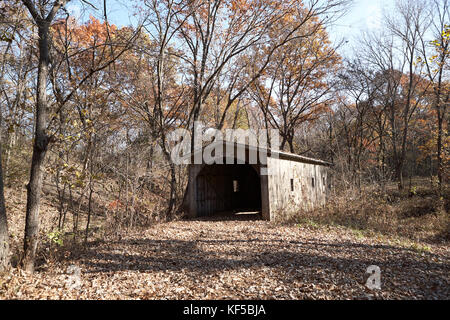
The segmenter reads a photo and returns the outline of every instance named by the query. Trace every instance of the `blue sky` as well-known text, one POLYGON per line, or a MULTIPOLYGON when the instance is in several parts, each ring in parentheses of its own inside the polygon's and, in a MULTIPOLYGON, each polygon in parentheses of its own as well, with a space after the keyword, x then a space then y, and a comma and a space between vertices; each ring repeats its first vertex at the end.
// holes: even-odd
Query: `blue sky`
POLYGON ((344 40, 348 41, 340 51, 344 54, 351 52, 353 46, 357 46, 357 39, 361 34, 363 32, 370 32, 380 30, 382 27, 382 22, 383 14, 387 11, 394 9, 395 0, 355 0, 348 13, 338 21, 336 22, 336 26, 328 29, 331 39, 335 41, 344 40))
MULTIPOLYGON (((351 53, 351 48, 357 44, 356 39, 362 31, 373 31, 381 28, 381 21, 384 11, 392 9, 394 4, 395 0, 354 0, 349 12, 343 17, 336 22, 336 26, 328 29, 330 37, 333 41, 338 41, 343 39, 348 41, 340 51, 344 55, 351 53)), ((127 8, 130 2, 126 0, 110 0, 107 2, 108 10, 108 17, 111 23, 121 26, 135 22, 131 12, 127 8)), ((75 15, 80 15, 80 2, 78 1, 68 5, 68 9, 75 15)), ((103 0, 94 0, 90 2, 100 9, 95 16, 101 17, 103 0)), ((87 17, 82 18, 84 21, 87 17)), ((92 13, 91 7, 90 12, 92 13)))

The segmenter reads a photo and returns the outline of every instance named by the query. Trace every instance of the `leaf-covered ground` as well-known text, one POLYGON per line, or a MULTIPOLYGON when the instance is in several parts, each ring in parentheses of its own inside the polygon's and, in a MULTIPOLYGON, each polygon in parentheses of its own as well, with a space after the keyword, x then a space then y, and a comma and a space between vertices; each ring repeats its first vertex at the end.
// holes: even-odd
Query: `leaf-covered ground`
POLYGON ((142 231, 125 235, 120 240, 92 242, 86 251, 71 255, 60 264, 44 266, 32 276, 15 269, 12 274, 0 276, 0 299, 187 299, 450 299, 450 266, 448 245, 412 246, 376 237, 366 238, 356 234, 350 230, 336 227, 286 226, 245 218, 238 220, 217 219, 211 220, 181 221, 159 224, 142 231), (381 267, 381 291, 371 291, 364 286, 367 278, 366 270, 371 264, 381 267), (81 270, 80 283, 71 287, 70 276, 67 271, 69 265, 77 265, 81 270))

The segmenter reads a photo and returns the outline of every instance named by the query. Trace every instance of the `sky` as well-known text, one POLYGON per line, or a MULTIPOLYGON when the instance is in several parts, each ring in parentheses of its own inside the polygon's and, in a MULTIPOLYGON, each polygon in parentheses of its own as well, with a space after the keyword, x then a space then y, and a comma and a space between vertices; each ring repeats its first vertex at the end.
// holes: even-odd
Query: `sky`
MULTIPOLYGON (((335 26, 328 28, 330 39, 336 43, 344 39, 345 45, 339 50, 342 55, 348 55, 357 44, 357 37, 364 31, 375 31, 381 28, 381 21, 384 11, 388 11, 393 8, 395 0, 354 0, 348 13, 337 21, 335 26)), ((120 26, 135 24, 136 20, 126 7, 130 4, 127 0, 110 0, 107 2, 108 10, 108 18, 110 22, 120 26)), ((80 1, 78 1, 68 5, 68 10, 75 16, 80 16, 82 11, 80 1)), ((103 0, 92 0, 91 2, 99 9, 96 15, 100 19, 103 7, 103 0)), ((83 21, 89 17, 82 17, 83 21)), ((93 12, 92 8, 88 11, 93 12)))
POLYGON ((335 26, 328 28, 330 38, 336 43, 344 39, 345 43, 340 50, 342 54, 349 54, 352 50, 352 48, 357 46, 358 43, 357 38, 364 32, 379 31, 382 27, 382 22, 383 14, 393 9, 396 0, 355 0, 348 13, 337 21, 335 26))

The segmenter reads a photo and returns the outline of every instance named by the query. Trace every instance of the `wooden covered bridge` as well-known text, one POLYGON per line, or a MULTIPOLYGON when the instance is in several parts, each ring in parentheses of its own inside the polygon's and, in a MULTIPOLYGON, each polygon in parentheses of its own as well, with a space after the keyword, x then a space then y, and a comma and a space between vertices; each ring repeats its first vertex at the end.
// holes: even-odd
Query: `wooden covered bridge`
MULTIPOLYGON (((185 201, 185 208, 189 217, 197 217, 236 212, 260 212, 264 220, 274 220, 281 215, 290 214, 296 214, 302 211, 306 211, 325 205, 331 184, 329 173, 330 163, 285 152, 225 141, 211 143, 210 148, 222 147, 223 153, 222 161, 211 164, 189 164, 189 180, 187 194, 185 201), (232 156, 229 156, 229 150, 233 150, 232 156), (237 157, 240 151, 242 156, 237 157)), ((205 150, 205 147, 191 154, 192 163, 195 157, 200 158, 205 150)))

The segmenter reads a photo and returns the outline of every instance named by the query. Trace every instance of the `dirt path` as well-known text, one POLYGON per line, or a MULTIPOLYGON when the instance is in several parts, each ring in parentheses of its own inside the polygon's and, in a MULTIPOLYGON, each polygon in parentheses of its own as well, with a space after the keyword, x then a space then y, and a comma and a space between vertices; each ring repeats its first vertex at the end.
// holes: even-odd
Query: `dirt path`
POLYGON ((241 221, 178 221, 159 225, 112 242, 93 243, 87 251, 63 265, 48 267, 32 277, 15 272, 13 276, 0 280, 0 298, 30 298, 149 299, 366 299, 371 295, 375 298, 450 299, 450 262, 448 246, 433 246, 426 250, 402 246, 379 240, 359 237, 350 231, 337 228, 321 228, 290 226, 276 226, 267 222, 245 219, 241 221), (381 270, 381 290, 373 292, 365 287, 366 270, 369 265, 378 265, 381 270), (81 282, 72 289, 68 287, 70 283, 66 270, 71 263, 81 268, 81 282))

